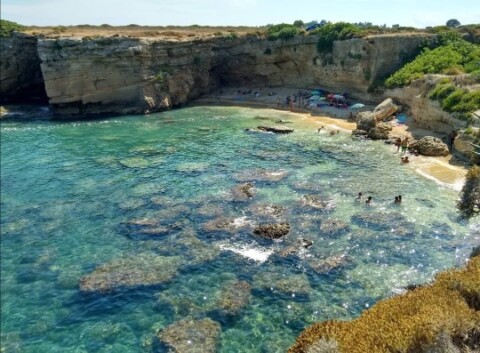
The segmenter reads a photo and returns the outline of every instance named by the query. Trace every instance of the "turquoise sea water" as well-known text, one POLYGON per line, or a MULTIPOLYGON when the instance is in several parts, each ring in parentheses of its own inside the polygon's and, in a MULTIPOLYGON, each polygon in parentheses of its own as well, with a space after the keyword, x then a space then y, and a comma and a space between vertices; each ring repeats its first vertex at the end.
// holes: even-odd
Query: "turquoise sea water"
MULTIPOLYGON (((6 352, 163 352, 165 347, 154 338, 156 332, 183 318, 200 319, 208 317, 222 325, 217 352, 285 352, 298 333, 310 323, 325 319, 354 317, 377 301, 401 291, 404 285, 427 282, 440 270, 462 264, 478 241, 479 225, 458 220, 455 206, 458 193, 419 176, 413 169, 401 165, 393 147, 378 142, 354 140, 346 132, 331 136, 294 115, 275 111, 230 107, 195 107, 146 116, 131 116, 79 122, 54 122, 33 119, 3 120, 1 126, 1 343, 6 352), (169 280, 151 285, 115 286, 110 292, 81 292, 79 282, 102 264, 146 257, 149 261, 174 256, 180 263, 169 280), (219 310, 222 294, 236 280, 248 282, 252 289, 247 304, 229 316, 219 310), (291 230, 284 241, 263 240, 252 233, 256 224, 288 222, 291 230), (246 132, 246 128, 273 124, 277 119, 288 120, 296 132, 286 135, 246 132), (232 197, 232 188, 249 181, 255 189, 254 197, 243 202, 232 197), (354 200, 358 192, 373 196, 374 204, 369 207, 354 200), (220 219, 229 219, 229 229, 212 229, 211 224, 220 219), (308 250, 295 246, 301 238, 314 241, 308 250), (404 203, 395 206, 392 199, 402 193, 404 203), (271 205, 278 206, 278 215, 267 214, 271 205), (317 200, 314 207, 307 200, 317 200)), ((149 273, 144 263, 140 273, 149 273)))

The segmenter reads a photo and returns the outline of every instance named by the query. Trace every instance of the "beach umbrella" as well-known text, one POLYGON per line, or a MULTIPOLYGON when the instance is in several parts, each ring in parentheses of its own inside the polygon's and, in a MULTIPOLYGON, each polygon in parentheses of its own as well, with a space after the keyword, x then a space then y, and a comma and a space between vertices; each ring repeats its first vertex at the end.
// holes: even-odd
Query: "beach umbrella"
POLYGON ((358 103, 354 104, 349 108, 354 109, 360 109, 364 107, 365 105, 361 103, 358 103))
POLYGON ((340 95, 336 94, 338 95, 333 95, 333 99, 337 100, 341 100, 344 101, 345 99, 345 97, 341 95, 340 95))

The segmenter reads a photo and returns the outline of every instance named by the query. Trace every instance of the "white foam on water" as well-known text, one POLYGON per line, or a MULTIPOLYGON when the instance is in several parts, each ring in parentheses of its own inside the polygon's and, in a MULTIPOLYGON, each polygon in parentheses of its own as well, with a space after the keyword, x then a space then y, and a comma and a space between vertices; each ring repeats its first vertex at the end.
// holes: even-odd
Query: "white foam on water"
POLYGON ((232 252, 261 263, 265 262, 273 252, 273 250, 263 249, 265 248, 256 247, 245 245, 240 245, 236 246, 231 244, 218 244, 219 248, 224 251, 230 251, 232 252))
POLYGON ((242 217, 234 218, 233 225, 238 228, 253 224, 253 221, 248 219, 247 215, 242 217))

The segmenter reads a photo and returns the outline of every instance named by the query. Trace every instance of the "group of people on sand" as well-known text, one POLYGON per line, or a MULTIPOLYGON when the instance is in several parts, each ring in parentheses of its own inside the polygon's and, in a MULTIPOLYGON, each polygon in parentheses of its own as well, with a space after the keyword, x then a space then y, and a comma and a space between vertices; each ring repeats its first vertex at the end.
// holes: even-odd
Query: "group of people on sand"
MULTIPOLYGON (((399 204, 402 203, 402 196, 400 195, 396 196, 395 195, 394 202, 395 204, 399 204)), ((365 199, 365 204, 368 206, 372 205, 373 201, 373 200, 372 196, 368 196, 366 200, 365 199)), ((363 201, 363 196, 362 192, 359 192, 357 197, 356 200, 356 201, 361 202, 363 201)))
POLYGON ((397 148, 396 154, 397 153, 401 151, 401 163, 406 164, 404 163, 409 163, 410 161, 408 156, 404 156, 404 154, 408 152, 416 156, 420 155, 419 154, 417 150, 409 149, 410 145, 409 137, 407 136, 403 138, 397 137, 394 143, 394 144, 397 148))
MULTIPOLYGON (((330 136, 332 136, 340 133, 340 130, 335 130, 337 131, 331 130, 329 133, 330 136)), ((317 129, 317 132, 321 132, 324 128, 325 130, 325 126, 322 125, 322 126, 317 129)))

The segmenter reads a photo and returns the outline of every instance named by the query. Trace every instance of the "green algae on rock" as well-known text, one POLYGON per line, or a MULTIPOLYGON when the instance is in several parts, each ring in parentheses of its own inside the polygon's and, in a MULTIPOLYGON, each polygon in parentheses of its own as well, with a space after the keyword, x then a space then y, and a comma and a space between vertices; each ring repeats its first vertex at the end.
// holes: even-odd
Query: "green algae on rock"
POLYGON ((180 256, 157 256, 152 253, 141 253, 113 260, 96 268, 94 271, 80 280, 80 290, 86 292, 107 292, 120 287, 131 287, 160 284, 168 281, 176 275, 178 269, 184 261, 180 256))
POLYGON ((221 330, 220 324, 208 318, 201 320, 182 320, 175 323, 158 332, 157 335, 160 341, 169 347, 171 352, 186 353, 213 353, 217 352, 217 345, 221 330))

